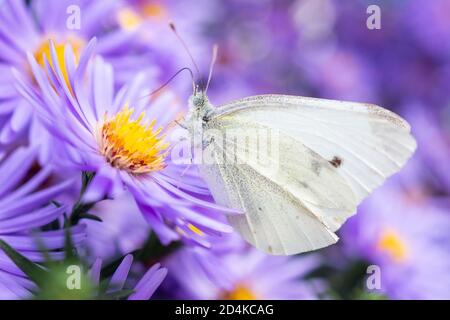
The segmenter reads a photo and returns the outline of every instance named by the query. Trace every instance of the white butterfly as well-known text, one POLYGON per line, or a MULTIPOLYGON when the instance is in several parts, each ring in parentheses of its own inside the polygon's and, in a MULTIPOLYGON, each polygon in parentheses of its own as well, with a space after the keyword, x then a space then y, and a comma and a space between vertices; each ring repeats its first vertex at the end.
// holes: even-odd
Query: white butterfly
MULTIPOLYGON (((189 111, 182 126, 187 128, 193 142, 194 151, 200 149, 201 154, 199 168, 217 204, 245 211, 242 215, 229 216, 228 220, 244 239, 260 250, 277 255, 290 255, 318 249, 336 243, 338 239, 335 233, 347 219, 355 213, 359 203, 388 177, 398 171, 416 150, 416 143, 410 132, 410 126, 404 119, 390 111, 375 105, 286 95, 263 95, 244 98, 218 107, 213 107, 206 95, 218 49, 215 45, 206 88, 201 90, 193 84, 194 93, 189 100, 189 111), (267 135, 273 138, 269 140, 260 138, 267 135)), ((174 23, 169 24, 188 54, 199 75, 199 69, 187 46, 177 33, 174 23)))
POLYGON ((284 95, 264 95, 249 97, 214 108, 202 90, 195 90, 190 99, 190 110, 184 124, 204 154, 209 155, 209 162, 200 164, 199 168, 216 202, 222 205, 243 210, 245 214, 228 217, 229 221, 244 239, 259 249, 271 254, 290 255, 317 249, 336 243, 339 238, 334 234, 346 220, 355 213, 358 204, 388 177, 398 171, 413 153, 417 145, 410 133, 409 124, 396 114, 375 105, 284 95), (254 140, 237 146, 235 138, 243 142, 252 131, 264 129, 276 137, 277 151, 272 154, 259 154, 259 158, 232 156, 240 161, 228 161, 222 156, 229 155, 233 146, 251 152, 258 148, 254 140), (223 139, 214 139, 205 132, 212 132, 223 139), (273 170, 263 163, 277 164, 277 170, 273 170))

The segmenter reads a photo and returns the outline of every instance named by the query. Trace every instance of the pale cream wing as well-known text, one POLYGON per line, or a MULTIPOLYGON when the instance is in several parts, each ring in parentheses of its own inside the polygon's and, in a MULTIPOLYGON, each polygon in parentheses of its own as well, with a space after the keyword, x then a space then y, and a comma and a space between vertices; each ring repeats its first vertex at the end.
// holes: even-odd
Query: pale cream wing
POLYGON ((263 126, 277 129, 301 142, 306 147, 318 154, 336 167, 336 172, 346 180, 356 196, 359 204, 369 193, 382 184, 385 179, 399 170, 416 150, 416 142, 410 133, 410 125, 399 116, 385 109, 375 105, 304 97, 281 95, 263 95, 245 98, 217 108, 212 118, 221 121, 227 118, 229 122, 245 124, 251 122, 263 126))
POLYGON ((241 122, 227 116, 210 122, 206 128, 205 137, 204 163, 200 169, 216 201, 220 204, 246 211, 243 215, 229 217, 230 223, 246 240, 258 248, 269 253, 288 255, 313 250, 327 246, 336 242, 338 237, 333 233, 356 208, 356 200, 351 189, 343 178, 336 174, 335 168, 320 156, 306 147, 299 141, 288 135, 277 136, 278 130, 269 129, 256 123, 247 123, 243 127, 241 122), (236 138, 246 137, 259 130, 267 134, 267 130, 275 136, 275 140, 269 142, 278 144, 275 152, 266 153, 256 150, 257 143, 238 144, 236 138), (239 147, 245 151, 257 153, 259 158, 247 157, 235 151, 239 147), (208 136, 212 129, 214 138, 208 136))

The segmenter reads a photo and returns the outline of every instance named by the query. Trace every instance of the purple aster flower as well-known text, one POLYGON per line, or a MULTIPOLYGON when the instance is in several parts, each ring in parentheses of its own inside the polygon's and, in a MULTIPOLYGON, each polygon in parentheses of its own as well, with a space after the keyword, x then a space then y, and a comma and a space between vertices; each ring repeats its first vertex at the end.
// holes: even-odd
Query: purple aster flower
MULTIPOLYGON (((59 59, 63 57, 64 46, 69 43, 72 45, 75 55, 78 59, 82 50, 94 35, 98 38, 97 51, 109 62, 113 64, 116 71, 116 80, 120 83, 129 79, 136 69, 142 70, 144 65, 154 70, 154 66, 150 66, 145 56, 149 54, 135 42, 135 33, 123 31, 115 17, 121 6, 121 1, 115 1, 101 0, 92 2, 87 0, 66 0, 56 1, 36 0, 31 2, 30 6, 26 6, 24 1, 5 0, 0 7, 2 37, 0 39, 3 49, 0 56, 0 60, 5 62, 5 72, 12 66, 25 72, 29 69, 26 57, 27 52, 33 53, 39 63, 44 64, 44 56, 50 57, 49 40, 54 40, 59 59), (10 35, 10 30, 15 30, 14 36, 10 35), (79 24, 76 20, 77 11, 79 15, 79 24)), ((59 63, 63 63, 62 58, 59 63)))
MULTIPOLYGON (((136 32, 122 28, 117 18, 120 14, 123 1, 114 1, 102 0, 98 1, 80 0, 72 0, 52 1, 51 6, 47 0, 34 0, 31 4, 31 12, 36 16, 41 33, 44 37, 40 49, 49 59, 48 39, 55 41, 56 49, 62 52, 64 44, 71 43, 75 54, 78 58, 82 49, 93 36, 98 38, 97 53, 114 66, 116 83, 121 84, 132 78, 137 70, 147 70, 152 73, 157 72, 155 65, 151 63, 153 59, 152 54, 143 46, 139 42, 136 32), (75 7, 79 8, 81 15, 79 28, 67 26, 71 21, 67 10, 75 7)), ((36 57, 38 61, 42 62, 41 57, 36 57)))
POLYGON ((413 180, 409 175, 416 170, 422 171, 422 164, 417 164, 417 158, 413 158, 403 174, 389 180, 383 188, 376 191, 363 205, 359 214, 349 220, 348 224, 343 228, 342 238, 346 248, 351 255, 361 256, 371 263, 379 266, 381 270, 381 291, 393 299, 450 299, 450 276, 448 272, 450 268, 450 237, 448 233, 450 225, 450 217, 446 208, 433 198, 423 193, 421 186, 412 184, 413 180))
MULTIPOLYGON (((3 160, 0 165, 0 238, 29 259, 36 262, 45 261, 40 248, 45 247, 53 259, 63 258, 63 252, 54 251, 64 247, 64 241, 65 235, 64 230, 46 231, 35 234, 33 232, 55 220, 59 219, 66 210, 65 206, 57 207, 49 203, 70 187, 72 181, 67 181, 60 183, 52 183, 44 188, 43 184, 48 184, 51 173, 50 168, 43 168, 34 173, 33 167, 37 159, 37 150, 29 148, 19 148, 3 160), (40 240, 43 247, 38 245, 40 240)), ((30 290, 34 288, 33 284, 17 266, 8 258, 4 252, 0 252, 0 299, 14 299, 25 298, 30 295, 30 290)), ((80 225, 72 228, 73 242, 78 245, 85 237, 84 226, 80 225)))
MULTIPOLYGON (((167 274, 167 268, 160 268, 160 264, 155 264, 149 269, 133 288, 133 293, 128 298, 128 300, 149 300, 153 294, 163 281, 167 274)), ((126 255, 111 277, 107 289, 107 293, 114 293, 114 291, 119 291, 123 289, 126 283, 132 265, 133 259, 133 255, 126 255)), ((91 268, 90 273, 92 281, 93 279, 94 284, 98 286, 100 281, 100 274, 102 263, 102 259, 97 259, 91 268)))
POLYGON ((250 247, 234 236, 220 241, 224 243, 230 241, 227 251, 223 246, 219 249, 207 250, 200 248, 192 248, 186 247, 178 251, 165 262, 169 272, 169 276, 166 282, 165 288, 178 299, 219 299, 242 300, 273 299, 316 299, 323 288, 323 284, 319 281, 301 279, 319 265, 319 257, 315 255, 307 255, 300 257, 271 256, 250 247))
POLYGON ((40 163, 47 163, 52 153, 50 149, 56 142, 42 125, 36 116, 33 108, 20 96, 12 85, 14 79, 10 69, 14 68, 34 82, 33 75, 27 60, 27 53, 33 54, 39 64, 44 65, 44 57, 50 58, 49 39, 55 41, 55 48, 58 59, 55 64, 64 63, 64 45, 70 43, 74 51, 75 61, 79 59, 81 52, 93 35, 99 38, 97 52, 113 64, 116 71, 115 78, 116 83, 122 83, 137 71, 146 69, 149 73, 156 73, 155 67, 150 67, 147 49, 134 42, 134 34, 119 27, 114 17, 120 2, 103 0, 97 1, 75 0, 45 1, 40 0, 32 1, 28 7, 23 0, 4 0, 0 4, 0 144, 7 144, 20 139, 28 139, 32 145, 40 146, 40 163), (74 12, 79 12, 79 25, 72 20, 76 18, 74 12))
POLYGON ((86 191, 83 198, 85 202, 95 202, 106 198, 113 198, 127 189, 133 196, 144 216, 164 244, 182 237, 189 240, 208 246, 208 237, 231 231, 231 227, 223 221, 222 213, 237 213, 236 211, 213 204, 207 188, 199 176, 195 166, 180 165, 178 159, 172 158, 171 141, 167 138, 174 126, 173 122, 184 111, 169 90, 148 99, 146 75, 140 74, 131 82, 115 92, 113 84, 113 74, 112 67, 104 62, 100 56, 90 59, 95 46, 95 39, 88 44, 80 59, 78 66, 75 65, 74 54, 70 46, 66 46, 64 72, 56 62, 58 58, 55 46, 51 45, 51 62, 45 62, 45 69, 41 68, 33 56, 29 55, 29 61, 35 78, 39 86, 40 91, 17 74, 20 90, 38 110, 49 131, 63 142, 63 147, 52 151, 58 154, 59 163, 65 167, 80 171, 94 172, 95 176, 86 191), (63 74, 67 75, 67 82, 63 74))

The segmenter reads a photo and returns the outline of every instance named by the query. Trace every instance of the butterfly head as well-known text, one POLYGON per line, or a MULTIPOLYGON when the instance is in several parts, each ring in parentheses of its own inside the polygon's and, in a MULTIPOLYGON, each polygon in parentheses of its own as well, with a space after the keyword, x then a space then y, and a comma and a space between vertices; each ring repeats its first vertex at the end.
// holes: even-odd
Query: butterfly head
POLYGON ((198 110, 199 110, 203 109, 208 102, 208 98, 205 91, 198 86, 197 85, 190 99, 191 102, 193 107, 198 110))

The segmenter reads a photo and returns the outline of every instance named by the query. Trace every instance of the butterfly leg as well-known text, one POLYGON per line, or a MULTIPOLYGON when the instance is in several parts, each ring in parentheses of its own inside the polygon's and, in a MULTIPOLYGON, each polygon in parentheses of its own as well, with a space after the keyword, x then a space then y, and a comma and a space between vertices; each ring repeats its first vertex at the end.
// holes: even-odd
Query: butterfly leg
POLYGON ((186 130, 188 129, 186 125, 184 124, 184 120, 181 121, 177 119, 178 120, 174 120, 174 122, 180 126, 182 128, 186 130))

